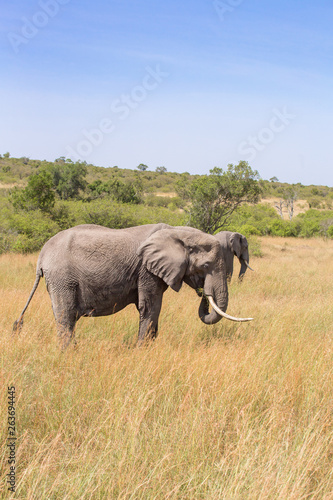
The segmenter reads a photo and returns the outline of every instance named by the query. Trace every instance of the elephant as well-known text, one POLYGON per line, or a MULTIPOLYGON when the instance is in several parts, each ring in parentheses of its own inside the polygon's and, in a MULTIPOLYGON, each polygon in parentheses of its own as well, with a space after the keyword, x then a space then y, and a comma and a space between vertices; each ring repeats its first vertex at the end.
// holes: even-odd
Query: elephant
POLYGON ((247 240, 245 236, 237 232, 222 231, 214 235, 220 243, 222 250, 223 256, 225 261, 227 277, 228 281, 230 281, 233 273, 233 264, 234 256, 237 256, 241 265, 241 268, 239 274, 239 279, 242 280, 246 270, 248 268, 253 271, 253 270, 249 265, 249 255, 248 244, 247 240))
POLYGON ((235 318, 225 313, 228 303, 228 293, 224 258, 219 242, 215 237, 193 228, 175 227, 162 223, 119 229, 112 229, 92 224, 80 225, 61 231, 46 242, 41 251, 37 263, 35 282, 27 302, 19 318, 13 325, 13 333, 18 332, 22 327, 24 314, 38 286, 41 277, 45 278, 47 289, 50 296, 58 334, 62 349, 66 348, 74 336, 74 330, 77 320, 81 317, 93 317, 111 315, 121 310, 130 304, 135 304, 139 314, 138 342, 157 336, 159 316, 164 292, 169 286, 178 293, 184 281, 190 288, 203 290, 199 311, 200 319, 206 324, 213 324, 219 321, 222 316, 234 321, 249 321, 253 318, 235 318), (213 307, 209 313, 208 300, 213 307))

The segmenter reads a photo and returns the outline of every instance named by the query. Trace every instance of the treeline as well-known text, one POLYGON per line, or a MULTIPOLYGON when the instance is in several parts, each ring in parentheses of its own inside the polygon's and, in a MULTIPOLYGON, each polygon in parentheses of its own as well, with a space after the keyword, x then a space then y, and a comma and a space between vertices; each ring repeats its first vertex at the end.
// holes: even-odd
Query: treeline
MULTIPOLYGON (((163 197, 150 194, 146 184, 148 175, 144 170, 122 172, 118 167, 107 169, 90 166, 83 162, 75 162, 61 157, 54 162, 30 160, 26 158, 19 160, 7 157, 0 159, 0 166, 7 177, 0 180, 8 185, 0 189, 0 252, 32 252, 40 249, 44 242, 59 231, 78 224, 98 224, 115 228, 121 228, 150 223, 164 222, 173 225, 184 225, 184 220, 179 197, 175 196, 163 197), (25 175, 28 170, 29 175, 25 175)), ((156 176, 162 177, 165 172, 162 168, 156 172, 156 176)))
MULTIPOLYGON (((158 166, 151 169, 147 165, 141 164, 132 169, 124 169, 117 166, 111 166, 107 168, 95 166, 82 161, 80 165, 84 166, 87 172, 86 179, 88 185, 96 181, 107 182, 111 179, 117 179, 123 182, 135 182, 138 172, 144 185, 144 189, 145 193, 176 193, 176 186, 182 176, 186 175, 190 181, 202 177, 198 175, 182 174, 172 172, 168 172, 166 168, 162 166, 158 166)), ((310 208, 326 209, 330 210, 333 209, 333 187, 313 185, 306 186, 299 183, 295 184, 291 184, 279 182, 278 177, 273 177, 269 180, 259 180, 262 191, 262 196, 265 198, 272 197, 284 199, 294 193, 298 198, 306 201, 310 208)), ((11 158, 10 153, 0 154, 0 183, 7 184, 17 184, 25 187, 31 174, 38 172, 41 168, 52 168, 55 164, 64 163, 73 164, 71 160, 61 157, 52 162, 29 159, 28 157, 16 158, 11 158)))
POLYGON ((208 175, 194 176, 187 173, 181 174, 167 172, 165 167, 156 167, 155 171, 149 171, 147 166, 141 163, 136 170, 97 167, 81 162, 73 162, 62 157, 53 162, 11 158, 8 153, 0 157, 0 229, 0 252, 29 252, 38 251, 47 239, 61 230, 79 224, 92 223, 114 228, 120 228, 150 223, 163 222, 173 225, 190 225, 211 233, 224 229, 239 231, 247 236, 264 235, 293 236, 307 237, 318 236, 333 238, 333 210, 320 210, 316 207, 287 221, 280 217, 277 210, 260 202, 261 196, 277 196, 286 204, 302 197, 302 189, 321 199, 320 206, 327 209, 333 199, 333 188, 280 184, 276 178, 265 182, 245 161, 235 165, 228 165, 225 170, 215 167, 208 175))

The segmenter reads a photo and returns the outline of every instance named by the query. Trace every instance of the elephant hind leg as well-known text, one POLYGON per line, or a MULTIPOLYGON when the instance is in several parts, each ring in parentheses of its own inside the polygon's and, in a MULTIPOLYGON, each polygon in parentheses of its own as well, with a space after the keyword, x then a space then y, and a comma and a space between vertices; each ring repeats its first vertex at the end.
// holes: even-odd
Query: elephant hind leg
POLYGON ((64 351, 68 346, 73 339, 74 346, 76 343, 74 336, 76 321, 76 317, 72 320, 67 319, 66 322, 58 322, 57 320, 57 332, 60 346, 62 351, 64 351))
POLYGON ((70 291, 59 293, 55 293, 51 291, 50 295, 52 304, 52 307, 57 327, 57 332, 61 350, 65 350, 74 337, 74 332, 76 323, 79 318, 79 315, 75 306, 75 291, 70 291))

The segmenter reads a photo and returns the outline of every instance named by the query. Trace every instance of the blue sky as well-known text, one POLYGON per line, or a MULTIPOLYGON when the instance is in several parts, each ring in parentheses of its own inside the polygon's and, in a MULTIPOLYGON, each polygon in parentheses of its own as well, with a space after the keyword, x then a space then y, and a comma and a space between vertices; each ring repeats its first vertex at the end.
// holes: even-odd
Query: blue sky
POLYGON ((216 165, 223 168, 244 159, 266 179, 276 176, 282 181, 292 183, 333 185, 332 153, 333 77, 333 4, 327 0, 317 3, 307 0, 265 2, 257 0, 191 0, 160 2, 148 0, 79 0, 16 0, 3 6, 0 33, 1 74, 0 85, 1 96, 0 153, 8 151, 14 156, 53 160, 61 155, 106 167, 117 165, 122 168, 134 168, 143 162, 152 170, 163 165, 170 171, 204 174, 216 165))

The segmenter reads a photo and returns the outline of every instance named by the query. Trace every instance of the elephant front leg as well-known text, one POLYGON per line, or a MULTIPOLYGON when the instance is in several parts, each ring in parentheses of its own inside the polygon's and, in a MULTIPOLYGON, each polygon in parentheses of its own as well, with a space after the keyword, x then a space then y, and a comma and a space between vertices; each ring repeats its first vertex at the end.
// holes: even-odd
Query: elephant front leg
POLYGON ((139 312, 140 316, 138 339, 139 343, 140 343, 148 339, 155 339, 157 336, 159 315, 161 310, 163 294, 167 287, 162 280, 151 274, 150 276, 141 282, 139 287, 138 302, 137 308, 139 312))

